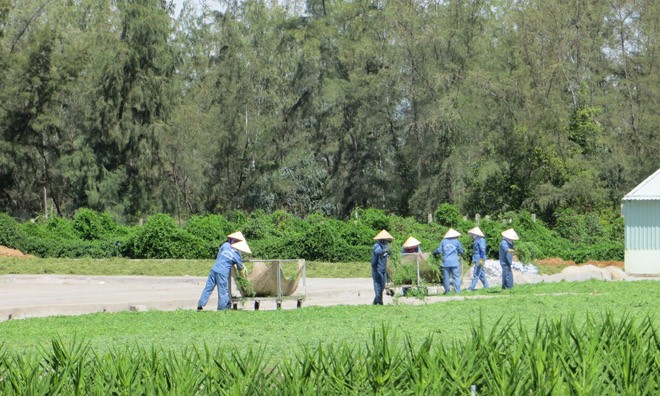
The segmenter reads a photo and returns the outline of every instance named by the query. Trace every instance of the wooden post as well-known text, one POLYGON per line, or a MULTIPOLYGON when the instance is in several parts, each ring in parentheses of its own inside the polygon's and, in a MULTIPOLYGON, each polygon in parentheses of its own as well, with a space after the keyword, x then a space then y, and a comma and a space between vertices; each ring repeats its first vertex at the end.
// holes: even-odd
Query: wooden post
POLYGON ((44 212, 45 218, 48 218, 48 205, 47 194, 47 190, 45 186, 44 186, 43 190, 44 202, 44 212))

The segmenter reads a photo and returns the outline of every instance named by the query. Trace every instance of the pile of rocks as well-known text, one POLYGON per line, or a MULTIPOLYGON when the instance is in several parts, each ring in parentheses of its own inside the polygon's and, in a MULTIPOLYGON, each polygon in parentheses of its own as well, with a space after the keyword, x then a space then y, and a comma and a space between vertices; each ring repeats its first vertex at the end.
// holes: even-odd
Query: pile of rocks
MULTIPOLYGON (((495 260, 487 259, 484 264, 484 268, 488 277, 490 278, 492 277, 497 278, 501 277, 501 267, 499 261, 495 260)), ((512 265, 513 270, 521 273, 534 274, 538 274, 539 270, 535 265, 531 264, 525 264, 520 262, 514 261, 512 265)))
MULTIPOLYGON (((625 280, 629 278, 627 274, 620 268, 615 266, 610 266, 602 268, 589 264, 577 266, 569 266, 563 269, 560 273, 549 275, 539 275, 539 271, 537 267, 532 264, 526 264, 514 261, 512 266, 515 284, 529 284, 545 282, 574 281, 581 281, 593 279, 609 281, 620 280, 625 280)), ((484 267, 488 278, 492 285, 498 285, 501 280, 501 267, 498 260, 486 260, 484 267)), ((464 282, 469 282, 472 278, 471 271, 464 276, 464 282)))

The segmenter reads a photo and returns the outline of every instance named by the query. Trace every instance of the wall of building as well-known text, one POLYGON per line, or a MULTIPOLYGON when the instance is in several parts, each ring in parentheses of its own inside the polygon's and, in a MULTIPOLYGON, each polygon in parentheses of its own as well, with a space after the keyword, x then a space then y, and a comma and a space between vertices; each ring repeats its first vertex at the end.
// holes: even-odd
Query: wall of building
POLYGON ((625 272, 632 274, 660 274, 660 201, 648 200, 633 200, 624 202, 623 207, 625 230, 625 272))

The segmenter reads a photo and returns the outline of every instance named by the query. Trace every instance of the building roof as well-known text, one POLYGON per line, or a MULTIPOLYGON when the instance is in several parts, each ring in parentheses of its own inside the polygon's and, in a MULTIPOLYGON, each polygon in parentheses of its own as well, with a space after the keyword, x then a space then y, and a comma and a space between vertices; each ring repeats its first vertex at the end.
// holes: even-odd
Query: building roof
POLYGON ((623 201, 640 200, 660 200, 660 168, 656 172, 651 175, 627 194, 623 197, 623 201))

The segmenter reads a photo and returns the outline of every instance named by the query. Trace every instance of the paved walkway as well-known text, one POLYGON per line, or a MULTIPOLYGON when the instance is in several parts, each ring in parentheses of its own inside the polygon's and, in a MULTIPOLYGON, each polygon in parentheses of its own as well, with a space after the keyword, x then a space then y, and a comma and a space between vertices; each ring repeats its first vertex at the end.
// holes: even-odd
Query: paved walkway
MULTIPOLYGON (((114 312, 132 310, 162 310, 195 309, 197 301, 206 281, 206 277, 90 276, 60 275, 0 275, 0 320, 61 315, 77 315, 98 312, 114 312)), ((329 278, 307 278, 305 282, 301 281, 294 297, 281 302, 281 309, 297 309, 298 298, 302 300, 302 306, 363 305, 371 304, 373 297, 373 285, 370 278, 333 279, 329 278)), ((562 280, 577 281, 590 279, 617 280, 660 279, 659 277, 645 278, 628 277, 619 268, 607 271, 590 266, 567 268, 562 273, 548 276, 529 275, 514 272, 515 284, 546 282, 554 282, 562 280)), ((397 302, 408 304, 424 304, 455 299, 494 297, 486 295, 470 295, 463 291, 460 295, 442 296, 430 296, 422 300, 414 298, 400 298, 397 302)), ((260 310, 278 309, 275 299, 262 298, 259 305, 260 310)), ((236 303, 239 309, 255 309, 254 299, 236 303)), ((217 305, 217 293, 213 293, 206 310, 214 310, 217 305)), ((462 289, 466 289, 472 277, 466 276, 463 280, 462 289)), ((491 286, 499 286, 499 279, 490 278, 491 286)), ((384 296, 384 304, 392 303, 393 297, 384 296)), ((438 288, 431 288, 430 292, 438 294, 438 288)))
MULTIPOLYGON (((0 321, 11 319, 60 315, 75 315, 99 312, 113 312, 131 310, 161 310, 196 309, 197 301, 206 281, 206 277, 89 276, 57 275, 1 275, 0 280, 0 321)), ((305 283, 301 279, 295 298, 283 300, 281 309, 296 309, 298 299, 303 299, 302 306, 317 306, 371 304, 373 297, 373 285, 370 278, 337 279, 307 278, 305 283)), ((278 308, 275 299, 264 298, 260 300, 259 309, 264 310, 278 308)), ((237 303, 239 309, 254 309, 254 299, 237 303)), ((217 307, 217 294, 215 291, 205 309, 213 310, 217 307)), ((390 303, 393 299, 387 295, 385 303, 390 303)))

